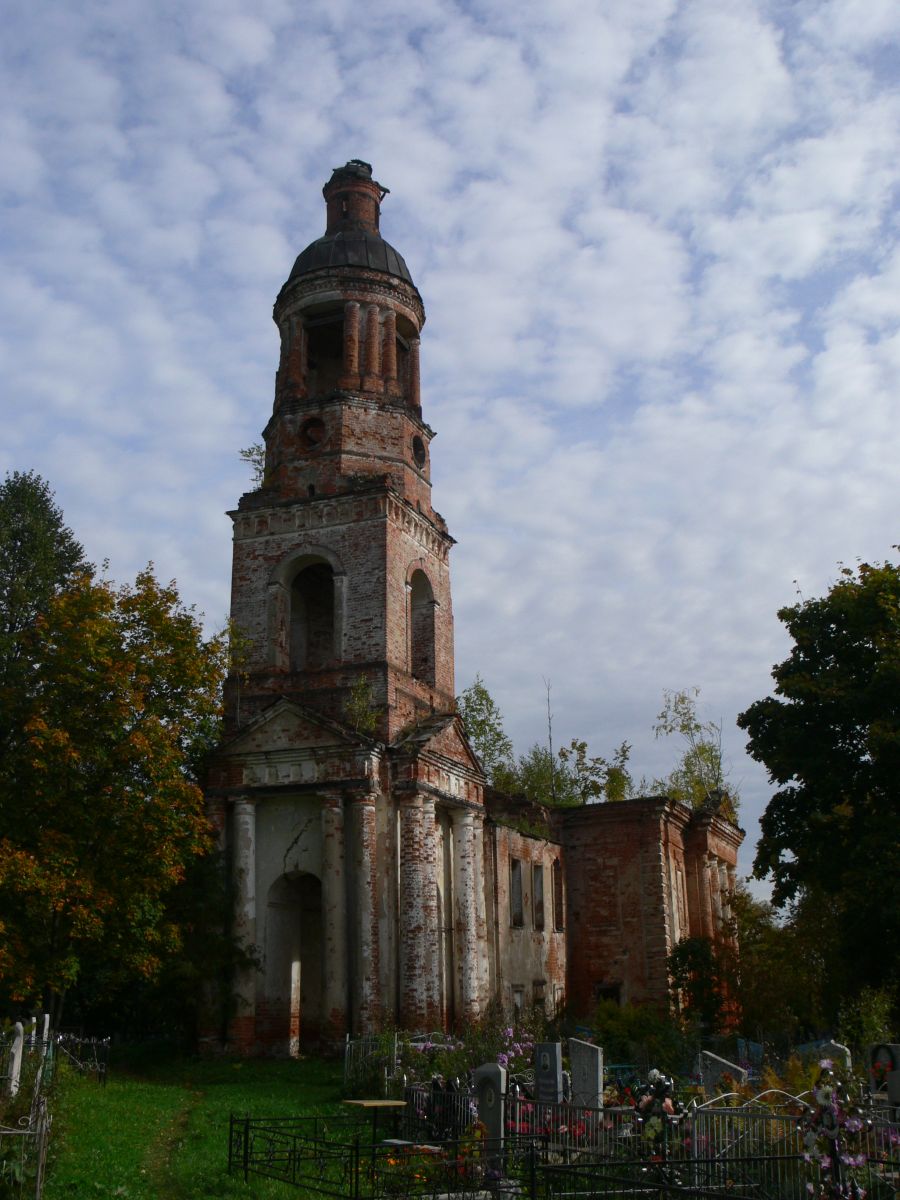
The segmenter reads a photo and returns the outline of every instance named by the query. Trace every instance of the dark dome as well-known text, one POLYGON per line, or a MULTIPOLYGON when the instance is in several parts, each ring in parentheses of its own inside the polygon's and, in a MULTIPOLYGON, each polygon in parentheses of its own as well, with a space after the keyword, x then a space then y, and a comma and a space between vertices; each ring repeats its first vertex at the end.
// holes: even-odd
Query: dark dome
POLYGON ((312 243, 298 256, 288 279, 288 284, 300 276, 321 269, 348 266, 360 267, 387 273, 412 284, 412 279, 404 260, 399 253, 376 233, 354 230, 327 234, 312 243))

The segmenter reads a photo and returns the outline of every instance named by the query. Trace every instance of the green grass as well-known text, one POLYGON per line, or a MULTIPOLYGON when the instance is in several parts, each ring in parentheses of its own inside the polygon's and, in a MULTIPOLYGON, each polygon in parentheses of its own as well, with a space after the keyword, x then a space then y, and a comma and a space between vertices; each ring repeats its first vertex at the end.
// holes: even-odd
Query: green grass
POLYGON ((128 1200, 192 1200, 203 1197, 298 1197, 299 1191, 257 1178, 245 1185, 241 1177, 227 1175, 228 1118, 231 1112, 265 1116, 286 1116, 338 1111, 341 1091, 340 1065, 318 1061, 270 1062, 201 1061, 173 1058, 157 1051, 156 1058, 119 1063, 113 1058, 106 1087, 72 1072, 61 1064, 51 1108, 54 1115, 49 1168, 43 1200, 70 1200, 74 1197, 122 1197, 128 1200))

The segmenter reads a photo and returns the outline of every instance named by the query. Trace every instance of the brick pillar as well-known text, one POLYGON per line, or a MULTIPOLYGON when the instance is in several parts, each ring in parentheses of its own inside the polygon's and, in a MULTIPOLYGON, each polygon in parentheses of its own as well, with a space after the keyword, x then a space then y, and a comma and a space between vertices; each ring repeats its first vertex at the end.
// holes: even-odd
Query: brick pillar
MULTIPOLYGON (((234 937, 241 949, 252 952, 256 944, 255 832, 255 803, 247 797, 234 801, 233 821, 234 937)), ((256 971, 253 966, 237 972, 235 980, 236 1011, 230 1025, 230 1040, 239 1052, 248 1053, 253 1051, 255 1040, 255 1013, 256 971)))
POLYGON ((344 816, 342 798, 339 794, 324 798, 322 810, 322 903, 323 925, 323 1026, 328 1035, 336 1039, 343 1036, 347 1027, 347 921, 344 832, 344 816))
POLYGON ((343 332, 343 372, 339 381, 339 386, 353 390, 357 390, 360 386, 359 357, 360 323, 360 307, 358 301, 350 301, 345 304, 343 332))
POLYGON ((701 931, 702 936, 713 938, 715 932, 713 916, 711 871, 710 866, 711 855, 702 852, 698 860, 698 884, 701 931))
POLYGON ((380 1010, 378 982, 379 974, 379 951, 376 912, 377 875, 376 870, 376 793, 361 792, 352 796, 352 860, 355 897, 352 926, 355 932, 353 952, 352 994, 353 1032, 359 1034, 376 1032, 379 1026, 380 1010))
POLYGON ((377 305, 369 304, 366 311, 365 354, 362 383, 362 390, 377 390, 381 382, 381 333, 379 309, 377 305))
POLYGON ((306 332, 302 320, 292 317, 290 331, 290 346, 287 354, 286 371, 286 379, 289 391, 295 395, 305 395, 307 379, 306 342, 306 332))
POLYGON ((474 825, 474 815, 469 811, 453 811, 453 840, 455 896, 454 901, 455 950, 456 971, 459 987, 459 999, 457 1011, 464 1022, 475 1020, 480 1016, 480 984, 478 931, 477 926, 476 862, 477 850, 474 825))
POLYGON ((414 794, 401 800, 399 808, 400 822, 399 956, 400 962, 399 1001, 400 1024, 409 1029, 421 1029, 426 1021, 426 989, 425 974, 427 966, 425 932, 423 859, 423 803, 421 794, 414 794))
POLYGON ((383 326, 382 371, 386 391, 389 395, 396 396, 399 392, 397 372, 396 327, 396 312, 392 309, 386 309, 383 326))
POLYGON ((409 344, 409 405, 418 411, 421 407, 420 368, 419 355, 419 338, 412 338, 409 344))
POLYGON ((439 915, 437 877, 436 831, 435 803, 433 797, 425 794, 422 799, 423 826, 422 835, 422 850, 423 897, 422 902, 426 966, 426 987, 425 991, 426 1021, 429 1028, 442 1027, 444 1006, 441 990, 442 965, 440 958, 439 915))

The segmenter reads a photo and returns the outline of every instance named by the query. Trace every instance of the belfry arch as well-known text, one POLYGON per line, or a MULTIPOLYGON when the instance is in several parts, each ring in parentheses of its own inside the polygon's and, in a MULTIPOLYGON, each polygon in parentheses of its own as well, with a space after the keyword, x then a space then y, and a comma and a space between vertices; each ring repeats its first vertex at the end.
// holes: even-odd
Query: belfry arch
POLYGON ((280 564, 272 574, 269 585, 269 616, 270 658, 276 669, 295 672, 320 669, 342 658, 345 609, 345 572, 339 559, 329 548, 315 546, 291 556, 280 564))
POLYGON ((409 577, 409 619, 410 673, 416 678, 434 687, 436 677, 435 648, 435 618, 436 602, 431 582, 423 569, 415 568, 409 577))

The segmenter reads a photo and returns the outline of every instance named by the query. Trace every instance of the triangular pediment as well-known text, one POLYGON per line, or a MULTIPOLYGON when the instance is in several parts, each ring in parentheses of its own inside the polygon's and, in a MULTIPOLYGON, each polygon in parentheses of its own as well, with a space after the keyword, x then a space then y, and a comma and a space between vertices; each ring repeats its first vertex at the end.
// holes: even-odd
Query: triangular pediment
POLYGON ((466 735, 462 721, 457 713, 437 714, 405 731, 395 744, 395 748, 414 756, 432 755, 449 760, 478 774, 483 774, 483 768, 466 735))
POLYGON ((272 753, 284 751, 369 748, 372 743, 335 722, 308 708, 293 701, 280 698, 256 717, 222 748, 226 756, 243 756, 247 754, 272 753))

